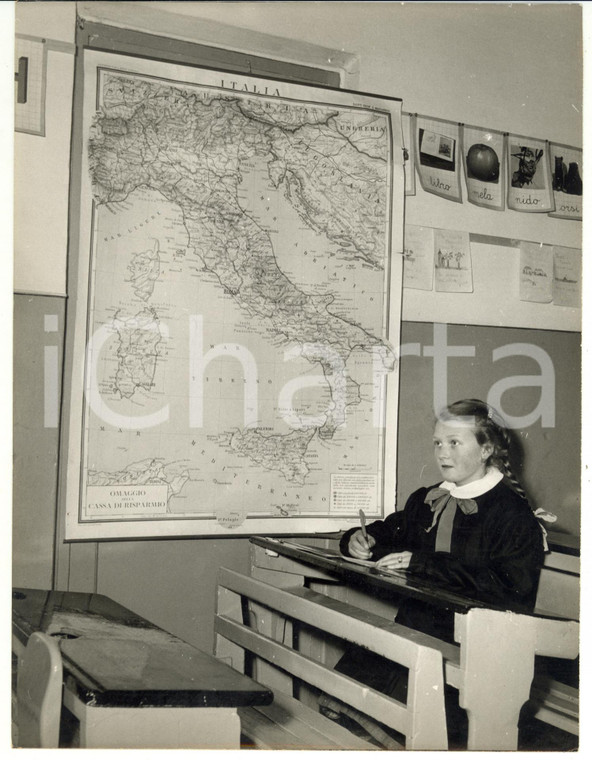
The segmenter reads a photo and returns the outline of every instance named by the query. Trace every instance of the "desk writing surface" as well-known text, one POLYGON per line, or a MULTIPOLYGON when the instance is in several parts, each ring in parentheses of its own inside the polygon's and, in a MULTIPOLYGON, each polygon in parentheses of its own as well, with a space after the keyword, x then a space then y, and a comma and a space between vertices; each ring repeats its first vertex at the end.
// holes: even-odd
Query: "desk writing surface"
POLYGON ((270 691, 209 654, 201 651, 165 631, 102 595, 64 592, 52 592, 29 589, 13 589, 13 632, 23 645, 34 631, 43 631, 59 639, 65 672, 82 700, 97 706, 172 706, 231 707, 270 703, 273 699, 270 691))
POLYGON ((14 588, 13 593, 13 631, 22 643, 26 644, 29 637, 34 631, 46 631, 55 615, 60 613, 69 614, 88 615, 89 619, 96 618, 130 627, 145 628, 154 627, 149 622, 107 597, 99 594, 53 591, 34 589, 14 588))
POLYGON ((563 618, 563 616, 545 612, 540 614, 520 607, 498 606, 452 592, 447 588, 405 571, 383 572, 372 566, 368 567, 356 564, 341 556, 324 556, 316 551, 318 547, 312 547, 310 552, 303 547, 298 549, 295 542, 257 536, 250 539, 253 544, 330 573, 351 583, 368 588, 378 589, 400 595, 420 599, 442 609, 446 609, 458 613, 466 613, 473 608, 483 608, 504 611, 511 611, 543 617, 563 618))
POLYGON ((547 535, 548 546, 551 551, 580 557, 580 537, 548 530, 547 535))

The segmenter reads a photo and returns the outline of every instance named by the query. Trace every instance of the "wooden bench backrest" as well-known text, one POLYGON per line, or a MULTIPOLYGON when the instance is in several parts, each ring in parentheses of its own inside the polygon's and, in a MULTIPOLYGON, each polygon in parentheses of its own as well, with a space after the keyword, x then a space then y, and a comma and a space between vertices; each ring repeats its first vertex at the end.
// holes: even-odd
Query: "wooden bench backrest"
MULTIPOLYGON (((442 642, 359 609, 304 588, 281 589, 222 567, 219 574, 218 607, 215 620, 216 655, 231 658, 233 667, 244 671, 245 664, 244 651, 249 652, 296 678, 342 701, 405 735, 407 749, 446 749, 447 744, 444 703, 444 673, 442 642), (285 642, 285 636, 275 634, 259 620, 254 628, 251 612, 255 603, 266 615, 289 622, 301 623, 351 643, 360 645, 409 669, 408 695, 406 704, 368 688, 294 649, 294 641, 285 642)), ((447 657, 458 660, 457 649, 451 645, 447 657)))
POLYGON ((580 616, 580 568, 579 557, 556 552, 552 552, 545 556, 545 564, 541 571, 537 595, 536 609, 578 620, 580 616))

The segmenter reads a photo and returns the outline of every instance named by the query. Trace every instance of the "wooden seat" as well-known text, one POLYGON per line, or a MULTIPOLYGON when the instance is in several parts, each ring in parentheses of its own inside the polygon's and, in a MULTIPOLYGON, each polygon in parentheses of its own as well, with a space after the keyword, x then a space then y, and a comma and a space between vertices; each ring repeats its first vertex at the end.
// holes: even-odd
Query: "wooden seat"
MULTIPOLYGON (((408 749, 448 749, 444 702, 444 670, 442 642, 345 603, 301 587, 281 589, 250 577, 222 568, 219 575, 218 606, 215 622, 217 656, 230 660, 233 667, 254 677, 274 690, 274 703, 269 707, 241 709, 242 729, 257 748, 284 749, 376 749, 373 745, 355 736, 298 699, 303 686, 332 696, 404 736, 404 747, 408 749), (360 645, 407 668, 409 672, 407 703, 403 703, 359 683, 299 650, 298 641, 303 627, 315 631, 321 636, 332 636, 344 642, 360 645)), ((458 663, 458 648, 451 645, 448 654, 452 670, 458 663)))
MULTIPOLYGON (((537 596, 536 607, 539 612, 547 611, 550 615, 557 614, 579 621, 580 611, 580 556, 552 552, 545 556, 545 565, 541 572, 537 596)), ((533 716, 537 719, 575 735, 579 735, 579 689, 573 687, 546 675, 535 676, 532 687, 528 706, 533 716)))
POLYGON ((529 706, 532 710, 532 717, 574 735, 579 735, 579 690, 573 687, 551 678, 543 677, 535 677, 531 690, 529 706))
POLYGON ((296 750, 300 749, 315 750, 364 750, 377 749, 374 745, 352 733, 337 723, 329 720, 318 712, 280 691, 275 691, 273 704, 263 708, 259 707, 239 708, 242 734, 247 737, 257 749, 282 750, 296 750))
POLYGON ((18 746, 25 748, 58 748, 62 695, 62 662, 58 644, 54 639, 44 633, 36 632, 31 635, 19 664, 17 679, 17 708, 18 746))

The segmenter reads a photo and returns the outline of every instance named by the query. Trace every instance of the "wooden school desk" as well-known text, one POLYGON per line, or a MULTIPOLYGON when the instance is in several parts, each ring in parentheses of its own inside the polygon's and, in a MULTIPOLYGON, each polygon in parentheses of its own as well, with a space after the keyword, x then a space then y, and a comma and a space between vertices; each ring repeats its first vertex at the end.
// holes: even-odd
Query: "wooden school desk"
POLYGON ((269 704, 274 697, 269 689, 238 673, 221 661, 197 649, 159 628, 103 595, 18 588, 13 590, 13 651, 20 657, 33 631, 42 631, 59 639, 64 671, 63 705, 80 721, 80 746, 92 748, 240 748, 240 724, 237 707, 269 704))
MULTIPOLYGON (((579 623, 564 616, 537 612, 531 614, 487 607, 482 603, 435 587, 405 572, 382 574, 371 568, 354 564, 346 560, 314 553, 298 548, 297 542, 316 543, 318 549, 337 544, 327 539, 291 539, 281 540, 254 536, 252 543, 252 575, 272 585, 286 586, 307 585, 332 597, 381 615, 392 620, 396 610, 396 598, 409 596, 427 601, 436 606, 453 611, 455 615, 455 639, 459 646, 445 645, 445 681, 459 690, 460 705, 467 710, 469 722, 468 750, 517 750, 518 724, 520 710, 529 698, 533 679, 535 655, 574 659, 579 652, 579 623)), ((324 643, 302 637, 300 648, 307 647, 312 657, 325 658, 324 643)))

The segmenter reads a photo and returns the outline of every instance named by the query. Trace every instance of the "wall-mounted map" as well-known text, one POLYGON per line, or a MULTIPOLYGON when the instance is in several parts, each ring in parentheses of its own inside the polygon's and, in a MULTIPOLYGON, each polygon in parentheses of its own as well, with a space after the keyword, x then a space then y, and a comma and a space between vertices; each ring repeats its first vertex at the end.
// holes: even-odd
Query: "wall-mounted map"
POLYGON ((75 300, 67 498, 67 539, 296 532, 342 529, 363 507, 369 517, 382 516, 394 507, 397 363, 391 343, 398 343, 401 286, 403 175, 399 100, 199 69, 85 50, 80 235, 75 300))

